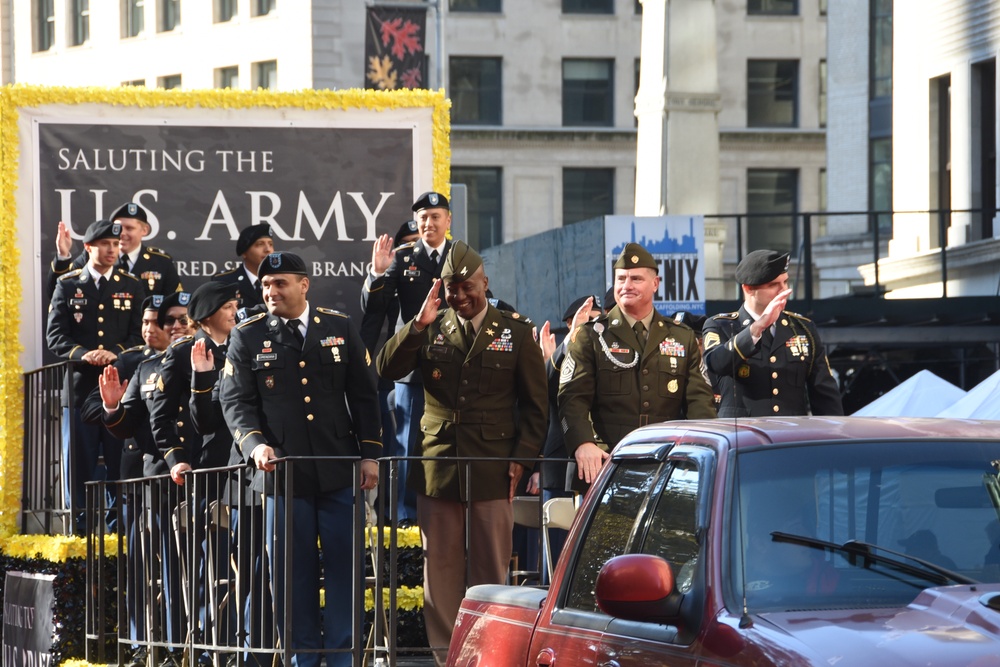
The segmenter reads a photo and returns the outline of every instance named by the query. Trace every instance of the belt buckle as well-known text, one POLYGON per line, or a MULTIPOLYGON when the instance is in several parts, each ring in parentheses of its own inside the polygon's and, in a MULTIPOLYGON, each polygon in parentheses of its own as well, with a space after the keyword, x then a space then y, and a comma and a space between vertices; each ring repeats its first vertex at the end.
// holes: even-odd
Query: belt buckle
POLYGON ((649 415, 645 414, 640 414, 639 417, 639 426, 644 426, 649 424, 649 415))
POLYGON ((461 414, 459 410, 453 410, 452 413, 452 423, 455 424, 460 424, 460 414, 461 414))

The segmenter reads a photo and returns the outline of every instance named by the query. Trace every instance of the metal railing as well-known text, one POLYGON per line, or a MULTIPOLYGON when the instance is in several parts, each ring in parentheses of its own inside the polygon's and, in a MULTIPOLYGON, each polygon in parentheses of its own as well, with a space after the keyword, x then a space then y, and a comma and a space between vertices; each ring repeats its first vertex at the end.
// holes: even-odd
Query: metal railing
POLYGON ((22 489, 20 525, 22 533, 29 534, 71 533, 73 515, 82 508, 73 508, 73 497, 66 498, 65 489, 74 487, 73 447, 69 447, 64 461, 63 441, 65 428, 72 443, 75 439, 74 419, 64 419, 64 410, 73 411, 70 374, 72 365, 68 362, 61 362, 24 373, 23 394, 24 410, 22 489))

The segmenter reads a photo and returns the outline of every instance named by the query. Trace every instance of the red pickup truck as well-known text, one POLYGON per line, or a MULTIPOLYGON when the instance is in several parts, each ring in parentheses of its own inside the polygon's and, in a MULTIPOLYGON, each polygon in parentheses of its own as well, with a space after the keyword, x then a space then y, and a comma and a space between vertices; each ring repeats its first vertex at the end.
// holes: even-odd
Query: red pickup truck
POLYGON ((549 589, 509 586, 475 586, 468 591, 457 620, 447 662, 452 667, 694 665, 940 666, 946 665, 1000 666, 1000 423, 947 420, 807 417, 673 422, 638 429, 617 447, 577 514, 549 589))

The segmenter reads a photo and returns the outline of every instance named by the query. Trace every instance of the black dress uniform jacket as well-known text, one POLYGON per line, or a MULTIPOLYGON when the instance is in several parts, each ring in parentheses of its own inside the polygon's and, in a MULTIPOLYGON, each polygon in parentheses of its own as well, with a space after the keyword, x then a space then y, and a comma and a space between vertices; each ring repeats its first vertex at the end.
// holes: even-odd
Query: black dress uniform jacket
MULTIPOLYGON (((349 316, 327 308, 310 308, 305 342, 301 348, 280 317, 265 313, 244 321, 231 332, 227 360, 219 382, 219 395, 230 434, 247 462, 258 445, 267 444, 285 456, 377 458, 381 457, 381 423, 375 377, 367 351, 349 316)), ((317 495, 352 486, 357 477, 354 466, 345 461, 326 460, 295 466, 294 482, 296 495, 317 495)), ((255 476, 254 490, 263 489, 261 474, 255 476)))
POLYGON ((236 296, 240 303, 240 308, 249 309, 264 305, 262 294, 262 287, 260 281, 253 282, 249 277, 243 264, 241 263, 234 269, 218 273, 212 277, 212 281, 217 281, 227 284, 237 285, 236 296))
MULTIPOLYGON (((127 376, 119 367, 119 380, 130 380, 118 409, 110 413, 105 411, 101 402, 100 407, 104 424, 114 436, 128 443, 133 442, 138 452, 138 464, 130 460, 136 455, 130 449, 123 454, 121 466, 121 476, 125 479, 165 474, 169 471, 153 437, 149 415, 149 410, 157 392, 160 367, 165 354, 143 346, 140 355, 139 362, 132 374, 127 376), (126 454, 129 459, 129 474, 126 473, 126 454)), ((134 358, 127 351, 124 358, 128 361, 134 358)), ((97 399, 100 403, 99 388, 95 388, 97 399)))
POLYGON ((393 380, 417 370, 423 378, 425 409, 420 425, 423 433, 422 454, 426 458, 410 473, 415 488, 426 495, 454 501, 480 501, 506 498, 509 492, 508 462, 479 462, 471 463, 472 486, 465 480, 464 467, 453 462, 455 457, 491 457, 516 459, 530 469, 545 439, 548 421, 547 387, 543 360, 529 321, 519 315, 489 307, 472 347, 467 349, 455 310, 439 311, 436 320, 421 332, 415 331, 412 320, 385 344, 377 359, 379 374, 393 380))
MULTIPOLYGON (((50 303, 46 333, 47 347, 61 358, 79 362, 87 352, 97 349, 106 349, 118 354, 141 343, 141 305, 146 295, 142 283, 130 274, 118 269, 113 270, 109 281, 102 294, 89 270, 85 268, 70 272, 58 280, 50 303)), ((75 365, 73 375, 73 390, 79 407, 97 382, 102 368, 81 362, 75 365)))
POLYGON ((696 334, 687 326, 665 318, 655 310, 645 344, 641 344, 619 308, 615 307, 595 321, 586 323, 571 333, 566 356, 562 363, 558 398, 567 451, 571 454, 584 442, 593 442, 608 451, 632 430, 646 424, 675 419, 710 419, 716 416, 711 389, 700 372, 700 355, 696 334))
MULTIPOLYGON (((165 295, 182 289, 180 280, 175 266, 171 256, 161 249, 143 245, 130 272, 134 276, 142 281, 147 295, 156 294, 165 295)), ((71 260, 61 260, 57 257, 53 259, 50 267, 49 284, 50 294, 59 277, 84 266, 88 260, 87 252, 83 252, 71 260)))
POLYGON ((839 389, 830 369, 827 357, 815 325, 807 318, 789 311, 783 311, 774 326, 773 341, 767 331, 755 345, 750 330, 753 319, 744 306, 737 312, 720 314, 707 319, 703 329, 706 363, 711 382, 720 399, 719 417, 771 416, 806 415, 843 415, 839 389))

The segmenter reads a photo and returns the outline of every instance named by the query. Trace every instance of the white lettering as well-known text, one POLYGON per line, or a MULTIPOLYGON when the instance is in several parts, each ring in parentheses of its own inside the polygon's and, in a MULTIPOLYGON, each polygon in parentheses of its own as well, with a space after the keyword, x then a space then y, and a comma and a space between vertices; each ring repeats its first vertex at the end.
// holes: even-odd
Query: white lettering
POLYGON ((239 233, 236 224, 223 192, 218 190, 204 227, 200 235, 194 240, 213 240, 209 234, 209 229, 212 225, 216 225, 220 224, 226 227, 230 240, 237 240, 239 233), (218 213, 222 217, 215 217, 218 213))
POLYGON ((364 241, 374 241, 376 238, 376 223, 377 217, 386 202, 394 193, 380 192, 381 198, 379 203, 374 212, 370 211, 364 201, 363 193, 353 193, 349 192, 348 194, 355 202, 366 220, 367 226, 367 232, 364 241))

